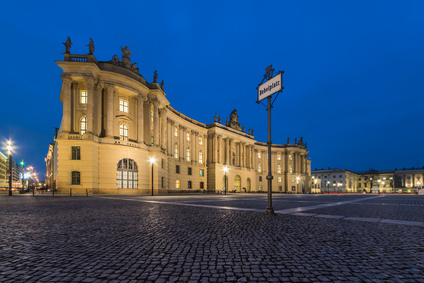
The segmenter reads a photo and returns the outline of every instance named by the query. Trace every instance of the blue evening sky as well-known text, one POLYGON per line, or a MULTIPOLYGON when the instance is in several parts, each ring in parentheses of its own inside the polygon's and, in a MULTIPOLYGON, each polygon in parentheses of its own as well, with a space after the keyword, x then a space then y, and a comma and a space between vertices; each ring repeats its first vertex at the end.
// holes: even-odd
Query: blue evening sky
POLYGON ((303 136, 308 145, 313 168, 346 168, 351 170, 388 169, 424 165, 423 129, 424 97, 424 1, 166 1, 87 1, 3 1, 0 5, 0 25, 2 34, 0 48, 1 60, 0 77, 2 105, 0 124, 0 139, 12 138, 17 148, 14 156, 34 166, 41 176, 45 173, 44 161, 49 145, 53 140, 54 127, 60 127, 62 105, 59 101, 61 82, 61 70, 54 61, 63 59, 64 43, 68 35, 72 41, 71 54, 87 54, 89 38, 93 38, 96 48, 94 55, 100 61, 110 60, 114 54, 121 56, 120 46, 130 46, 132 62, 137 62, 142 75, 151 83, 154 70, 158 70, 159 80, 165 80, 165 91, 172 107, 190 117, 204 123, 212 123, 215 112, 225 121, 233 109, 237 109, 240 123, 254 130, 255 140, 267 142, 267 113, 264 106, 256 104, 256 87, 261 80, 268 65, 272 64, 276 70, 284 70, 284 91, 275 102, 272 114, 272 142, 285 145, 288 137, 292 140, 303 136))

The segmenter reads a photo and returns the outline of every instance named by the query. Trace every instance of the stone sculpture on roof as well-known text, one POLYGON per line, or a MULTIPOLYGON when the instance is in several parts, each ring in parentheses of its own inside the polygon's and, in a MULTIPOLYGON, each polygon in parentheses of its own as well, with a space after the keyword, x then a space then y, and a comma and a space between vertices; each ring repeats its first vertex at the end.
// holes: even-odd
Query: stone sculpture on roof
POLYGON ((241 130, 241 127, 239 121, 238 123, 238 118, 237 111, 235 108, 230 115, 230 120, 227 125, 228 126, 232 128, 237 130, 241 130))
POLYGON ((70 54, 70 50, 72 43, 69 36, 68 38, 67 36, 67 39, 65 43, 63 43, 65 46, 65 53, 70 54))
POLYGON ((90 39, 89 37, 90 41, 88 45, 87 45, 89 48, 89 55, 93 55, 95 49, 94 42, 91 37, 90 39))

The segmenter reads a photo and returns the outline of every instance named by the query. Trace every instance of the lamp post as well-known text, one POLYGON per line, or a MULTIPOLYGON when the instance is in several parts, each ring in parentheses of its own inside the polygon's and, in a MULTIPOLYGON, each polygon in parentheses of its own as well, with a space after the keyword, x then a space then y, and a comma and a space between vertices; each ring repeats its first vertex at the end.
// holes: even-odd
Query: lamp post
POLYGON ((223 169, 224 173, 224 193, 226 196, 227 188, 227 176, 226 174, 229 170, 227 166, 226 165, 223 169))
POLYGON ((154 170, 153 166, 155 162, 156 161, 154 157, 150 157, 149 162, 151 163, 152 171, 151 169, 152 173, 152 184, 151 193, 153 197, 154 194, 154 172, 153 168, 154 170))
POLYGON ((9 196, 12 196, 12 178, 13 173, 12 160, 12 149, 13 151, 12 145, 12 141, 8 140, 7 143, 7 148, 9 167, 9 196))
POLYGON ((296 178, 296 184, 297 182, 296 189, 296 193, 300 192, 299 191, 298 189, 299 179, 301 178, 297 177, 296 178))
POLYGON ((340 193, 340 186, 342 186, 342 182, 340 181, 338 184, 338 193, 340 193))
POLYGON ((24 193, 24 161, 23 159, 20 163, 22 169, 21 172, 22 170, 21 177, 21 192, 24 193))

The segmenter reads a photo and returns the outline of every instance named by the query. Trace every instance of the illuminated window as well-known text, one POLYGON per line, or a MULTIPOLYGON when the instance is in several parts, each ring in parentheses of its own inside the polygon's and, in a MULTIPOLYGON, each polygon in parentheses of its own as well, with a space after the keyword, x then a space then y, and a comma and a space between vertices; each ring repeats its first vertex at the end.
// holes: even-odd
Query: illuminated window
POLYGON ((278 182, 282 183, 280 182, 282 182, 282 177, 278 177, 278 182))
POLYGON ((201 151, 199 153, 199 164, 202 164, 203 162, 203 155, 201 151))
POLYGON ((78 146, 72 146, 72 160, 80 160, 80 147, 78 146))
POLYGON ((200 177, 203 177, 204 175, 204 169, 200 169, 200 177))
POLYGON ((258 164, 258 172, 261 172, 261 164, 258 164))
POLYGON ((292 180, 290 181, 295 182, 295 177, 292 177, 292 180))
POLYGON ((174 128, 174 136, 177 137, 178 135, 178 128, 176 125, 174 128))
POLYGON ((259 185, 259 191, 262 191, 263 190, 263 186, 261 185, 259 185))
POLYGON ((186 150, 186 161, 190 161, 190 150, 188 147, 186 150))
POLYGON ((189 141, 190 141, 190 134, 188 133, 186 133, 186 140, 189 141))
POLYGON ((121 140, 127 141, 128 139, 128 127, 125 125, 120 125, 119 131, 120 139, 121 140))
POLYGON ((176 180, 176 189, 180 189, 180 180, 176 180))
POLYGON ((293 169, 292 166, 289 166, 289 173, 293 173, 293 169))
POLYGON ((134 160, 130 159, 123 159, 118 162, 117 171, 117 188, 121 188, 136 189, 138 188, 138 169, 137 165, 134 160))
POLYGON ((289 158, 289 160, 292 160, 292 155, 290 153, 289 158))
POLYGON ((83 104, 87 104, 88 101, 87 96, 87 90, 81 90, 80 95, 80 103, 83 104))
POLYGON ((85 132, 86 134, 87 128, 87 119, 88 118, 84 117, 80 120, 80 133, 82 136, 85 132))
POLYGON ((258 151, 258 158, 261 158, 261 153, 262 152, 258 151))
POLYGON ((281 173, 281 167, 278 163, 277 168, 277 173, 281 173))
POLYGON ((80 172, 76 171, 72 171, 72 185, 80 185, 80 172))
POLYGON ((277 153, 277 160, 281 160, 281 153, 277 153))
POLYGON ((202 145, 203 143, 203 138, 201 137, 199 137, 199 145, 202 145))
POLYGON ((178 158, 178 146, 176 143, 174 146, 174 157, 177 158, 178 158))
POLYGON ((120 111, 128 113, 128 100, 124 99, 120 99, 119 104, 119 109, 120 111))

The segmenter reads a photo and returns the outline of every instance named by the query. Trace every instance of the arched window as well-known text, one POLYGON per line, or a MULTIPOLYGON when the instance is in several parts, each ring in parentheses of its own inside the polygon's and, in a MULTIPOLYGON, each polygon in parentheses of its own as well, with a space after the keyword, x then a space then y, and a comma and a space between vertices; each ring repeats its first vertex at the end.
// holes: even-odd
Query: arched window
POLYGON ((190 150, 188 147, 186 150, 186 161, 190 161, 190 150))
POLYGON ((238 175, 236 175, 234 179, 234 191, 236 192, 240 192, 241 190, 241 177, 238 175))
POLYGON ((82 136, 85 132, 86 134, 87 128, 87 119, 88 118, 85 117, 81 118, 80 123, 80 133, 82 136))
POLYGON ((130 159, 123 159, 118 162, 117 171, 117 188, 122 188, 137 189, 138 187, 138 169, 137 165, 134 160, 130 159))
POLYGON ((120 140, 122 140, 127 141, 128 139, 128 127, 125 125, 120 125, 120 133, 119 131, 120 135, 120 140))
POLYGON ((277 167, 277 173, 281 173, 281 165, 278 164, 277 167))
POLYGON ((127 99, 121 98, 119 102, 119 109, 120 111, 128 113, 128 106, 129 104, 127 99))
POLYGON ((178 159, 178 146, 176 143, 174 146, 174 157, 178 159))
POLYGON ((181 185, 180 180, 176 180, 176 189, 180 189, 181 187, 181 185))
POLYGON ((203 155, 201 150, 199 153, 199 164, 202 164, 203 162, 203 155))

